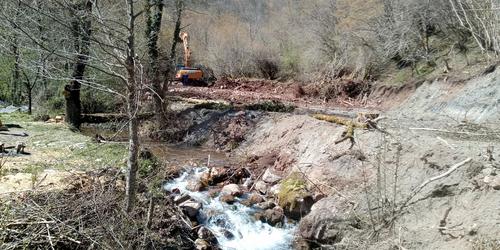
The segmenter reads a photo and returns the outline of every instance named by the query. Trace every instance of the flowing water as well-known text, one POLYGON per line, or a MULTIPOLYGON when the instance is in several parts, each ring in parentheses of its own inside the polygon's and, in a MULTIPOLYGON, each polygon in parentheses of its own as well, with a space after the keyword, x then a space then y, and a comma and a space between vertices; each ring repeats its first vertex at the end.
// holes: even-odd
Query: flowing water
POLYGON ((178 188, 182 194, 187 194, 197 201, 202 203, 203 206, 198 216, 198 221, 213 232, 217 238, 221 248, 229 250, 250 250, 257 249, 262 250, 271 249, 276 250, 287 249, 291 249, 292 245, 293 237, 296 226, 293 224, 285 222, 283 228, 273 227, 266 223, 255 220, 253 214, 258 210, 255 208, 250 208, 236 202, 231 205, 219 201, 219 197, 212 198, 205 192, 192 192, 186 189, 189 180, 199 178, 208 168, 196 168, 189 171, 185 172, 178 178, 165 185, 166 190, 171 191, 178 188))
MULTIPOLYGON (((284 226, 280 228, 271 226, 254 218, 254 213, 260 211, 256 208, 247 207, 237 202, 230 205, 220 201, 218 197, 211 198, 207 192, 190 192, 186 187, 189 181, 193 179, 199 179, 204 172, 209 170, 205 167, 196 168, 188 167, 186 171, 179 177, 166 184, 164 188, 169 191, 177 188, 183 194, 187 194, 193 199, 203 204, 203 206, 198 216, 198 222, 202 224, 213 232, 217 238, 220 247, 225 250, 263 250, 270 249, 274 250, 291 249, 296 225, 289 223, 285 221, 284 226)), ((193 147, 179 147, 147 140, 143 138, 141 145, 147 148, 157 157, 162 161, 174 164, 193 166, 195 161, 199 167, 201 162, 203 166, 208 161, 214 165, 231 165, 234 159, 229 159, 225 154, 208 149, 193 147)), ((117 132, 110 129, 91 126, 87 126, 82 129, 83 133, 93 137, 98 134, 114 141, 121 141, 125 143, 127 139, 126 131, 117 132)), ((237 199, 244 199, 244 197, 237 199)))

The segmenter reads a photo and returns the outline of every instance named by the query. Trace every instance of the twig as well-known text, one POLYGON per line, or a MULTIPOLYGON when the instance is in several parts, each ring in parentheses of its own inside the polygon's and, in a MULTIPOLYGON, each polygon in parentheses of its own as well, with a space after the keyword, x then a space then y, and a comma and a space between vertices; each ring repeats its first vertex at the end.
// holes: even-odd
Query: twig
POLYGON ((149 229, 151 225, 153 213, 154 213, 154 197, 151 197, 150 200, 147 214, 146 227, 147 228, 149 229))
POLYGON ((447 219, 450 212, 452 208, 453 207, 450 207, 446 209, 443 217, 440 221, 439 227, 438 228, 439 232, 443 235, 445 235, 446 234, 442 231, 445 229, 447 223, 447 219))
POLYGON ((454 165, 447 171, 446 172, 439 175, 431 178, 425 181, 412 191, 406 200, 400 206, 398 210, 399 211, 400 211, 410 202, 412 198, 418 194, 424 187, 433 182, 446 177, 448 176, 460 167, 472 161, 472 158, 467 158, 467 159, 454 165))
POLYGON ((52 224, 56 222, 54 221, 37 221, 33 222, 25 221, 17 221, 19 222, 15 222, 9 223, 5 226, 7 227, 11 226, 24 225, 29 225, 46 224, 52 224))
POLYGON ((445 140, 442 138, 438 136, 438 137, 435 138, 442 142, 449 147, 454 150, 455 148, 451 145, 445 140))
POLYGON ((460 167, 472 161, 472 158, 467 158, 467 159, 454 165, 447 171, 437 176, 431 178, 425 181, 413 190, 403 203, 396 209, 394 215, 389 218, 382 224, 374 228, 374 232, 377 232, 386 226, 391 224, 407 206, 410 201, 426 186, 431 183, 440 179, 444 178, 448 176, 455 171, 460 167))
POLYGON ((50 232, 50 228, 48 224, 45 224, 47 228, 48 239, 52 250, 54 250, 54 246, 52 240, 52 238, 50 232))
POLYGON ((409 128, 410 130, 414 130, 431 131, 440 132, 444 133, 461 134, 475 136, 488 136, 488 134, 482 134, 472 133, 460 131, 452 131, 440 129, 428 128, 409 128))

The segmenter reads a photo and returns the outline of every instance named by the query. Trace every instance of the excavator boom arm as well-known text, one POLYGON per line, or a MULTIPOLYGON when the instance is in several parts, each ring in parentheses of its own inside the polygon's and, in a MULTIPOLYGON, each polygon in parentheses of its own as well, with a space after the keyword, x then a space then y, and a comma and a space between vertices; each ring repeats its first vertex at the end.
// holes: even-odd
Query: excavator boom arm
POLYGON ((183 41, 184 51, 184 67, 191 67, 191 51, 189 45, 189 35, 185 32, 181 32, 179 35, 180 39, 183 41))

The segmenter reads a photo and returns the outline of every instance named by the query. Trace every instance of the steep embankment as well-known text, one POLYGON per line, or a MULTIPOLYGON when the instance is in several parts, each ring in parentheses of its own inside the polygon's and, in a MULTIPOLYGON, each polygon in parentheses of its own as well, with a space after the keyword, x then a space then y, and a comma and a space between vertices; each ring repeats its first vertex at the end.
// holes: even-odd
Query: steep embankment
POLYGON ((382 91, 371 96, 380 100, 380 104, 394 105, 381 115, 387 117, 378 124, 388 133, 375 130, 355 130, 356 146, 349 150, 349 142, 335 143, 344 130, 342 126, 317 120, 307 115, 273 114, 260 120, 253 132, 239 149, 249 155, 252 163, 284 178, 294 172, 302 173, 315 197, 327 196, 314 205, 311 212, 301 220, 299 235, 308 242, 308 246, 322 246, 328 248, 343 246, 378 249, 394 247, 410 249, 469 249, 473 247, 480 249, 499 248, 500 216, 497 209, 500 204, 500 150, 500 111, 500 90, 499 71, 459 83, 451 83, 444 80, 427 83, 400 91, 382 91), (454 169, 453 165, 469 158, 472 160, 454 169), (420 191, 415 191, 418 186, 428 181, 420 191), (452 169, 449 175, 441 176, 452 169))

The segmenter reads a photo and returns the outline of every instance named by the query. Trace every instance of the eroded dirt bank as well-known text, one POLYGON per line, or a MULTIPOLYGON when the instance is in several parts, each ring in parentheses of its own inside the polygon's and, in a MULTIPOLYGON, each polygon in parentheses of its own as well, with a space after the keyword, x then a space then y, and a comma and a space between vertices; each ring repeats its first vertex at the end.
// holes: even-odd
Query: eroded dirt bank
POLYGON ((500 216, 498 209, 500 202, 500 119, 500 92, 499 71, 464 81, 454 82, 444 79, 402 87, 380 87, 375 89, 365 101, 344 99, 335 103, 308 102, 308 94, 295 91, 292 84, 287 88, 262 89, 247 82, 216 86, 208 89, 186 88, 173 89, 177 94, 202 98, 248 103, 268 98, 293 103, 298 109, 293 113, 281 113, 231 110, 221 111, 191 111, 202 115, 189 115, 189 117, 203 117, 183 133, 182 141, 189 144, 204 144, 238 156, 243 162, 235 168, 244 167, 252 172, 252 185, 242 188, 250 195, 263 195, 267 201, 275 203, 288 215, 299 220, 295 248, 354 249, 493 249, 499 248, 500 216), (355 144, 351 149, 349 140, 337 143, 346 131, 345 126, 318 120, 312 117, 315 112, 335 114, 354 119, 360 111, 377 112, 383 118, 378 121, 378 129, 356 129, 354 134, 355 144), (283 193, 291 194, 293 202, 283 202, 283 193), (307 190, 306 194, 297 183, 304 183, 307 190), (298 196, 289 190, 300 190, 298 196))
POLYGON ((500 217, 498 210, 500 203, 500 126, 498 122, 500 117, 500 84, 497 72, 461 83, 450 83, 443 81, 422 84, 410 92, 373 94, 383 105, 385 101, 394 107, 380 114, 385 118, 378 123, 385 133, 378 130, 355 130, 355 147, 349 149, 349 142, 335 143, 345 130, 344 126, 317 120, 309 115, 300 115, 272 113, 260 117, 241 145, 233 151, 247 159, 246 164, 254 171, 266 172, 256 180, 262 193, 277 191, 289 176, 299 173, 307 184, 308 190, 317 201, 308 214, 304 213, 301 220, 297 248, 320 247, 326 248, 383 249, 499 249, 500 217), (272 175, 275 180, 265 180, 272 175))

